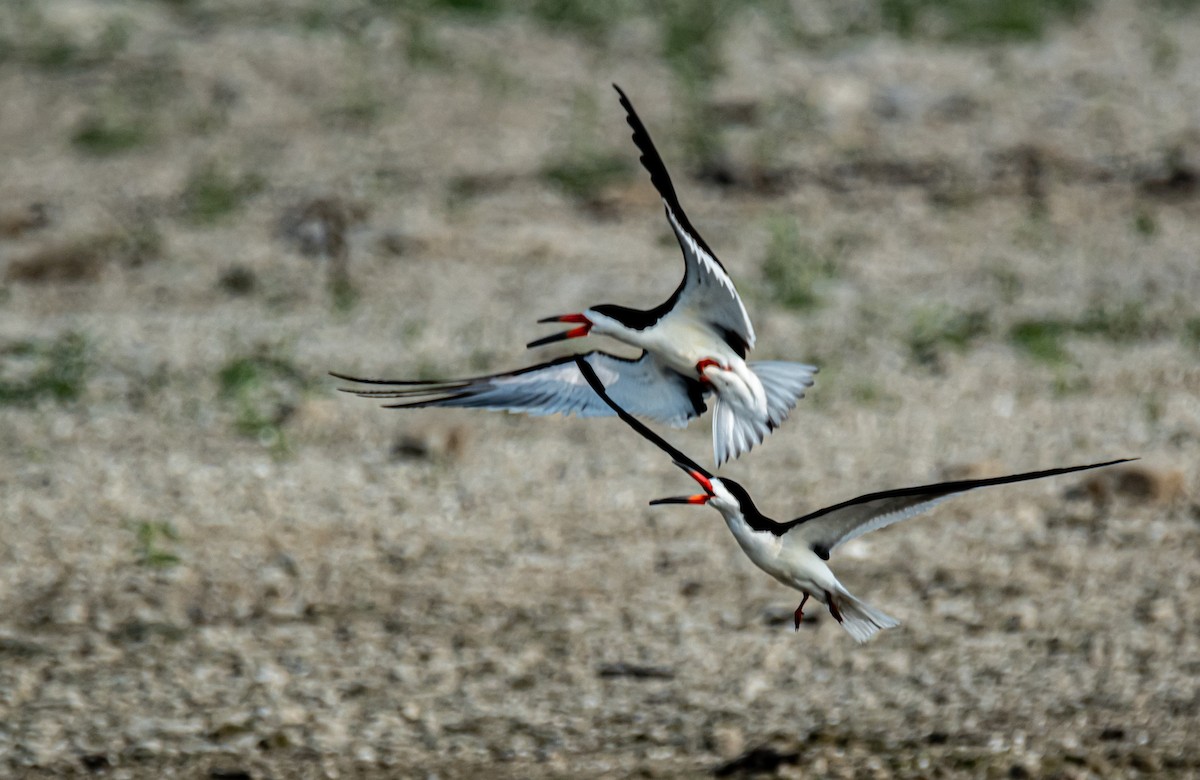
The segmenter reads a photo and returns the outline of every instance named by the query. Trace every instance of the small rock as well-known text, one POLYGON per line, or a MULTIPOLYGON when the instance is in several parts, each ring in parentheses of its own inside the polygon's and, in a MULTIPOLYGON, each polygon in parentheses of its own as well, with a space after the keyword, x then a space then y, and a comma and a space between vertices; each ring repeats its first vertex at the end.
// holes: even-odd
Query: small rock
POLYGON ((1142 772, 1149 773, 1157 773, 1162 771, 1162 763, 1158 756, 1147 749, 1140 748, 1133 751, 1130 757, 1130 763, 1136 769, 1142 772))
POLYGON ((597 675, 602 678, 628 677, 636 679, 672 679, 676 676, 674 670, 668 667, 637 664, 625 662, 617 662, 601 665, 597 671, 597 675))
POLYGON ((346 249, 346 233, 349 228, 364 221, 368 213, 365 205, 334 197, 319 197, 285 209, 279 220, 279 233, 281 237, 293 244, 300 253, 309 257, 322 257, 334 259, 344 256, 346 249))
POLYGON ((235 265, 223 271, 218 280, 217 286, 231 296, 244 296, 252 294, 258 287, 258 277, 251 269, 241 265, 235 265))
POLYGON ((799 752, 778 749, 770 746, 760 746, 744 753, 736 758, 721 765, 712 773, 718 777, 724 777, 736 775, 770 774, 778 771, 781 766, 798 764, 800 756, 799 752))
POLYGON ((49 244, 28 254, 13 260, 8 267, 5 277, 8 282, 45 283, 91 282, 99 278, 105 264, 105 256, 94 243, 80 241, 78 242, 49 244))
POLYGON ((713 729, 710 736, 710 743, 714 752, 724 760, 728 761, 743 753, 745 749, 745 736, 741 729, 734 726, 718 726, 713 729))
POLYGON ((1032 602, 1025 602, 1017 607, 1010 613, 1005 622, 1005 630, 1011 633, 1036 629, 1038 622, 1038 609, 1032 602))
POLYGON ((402 433, 394 440, 390 452, 391 457, 395 460, 413 459, 424 460, 456 460, 462 456, 467 437, 464 430, 456 426, 440 428, 414 428, 402 433))
POLYGON ((88 771, 94 773, 103 772, 111 768, 111 763, 106 754, 100 753, 94 753, 81 756, 80 761, 83 767, 88 771))
POLYGON ((940 471, 940 479, 947 481, 951 481, 993 478, 1009 472, 1001 462, 991 459, 981 461, 946 465, 940 471))
POLYGON ((290 432, 299 440, 308 440, 319 441, 338 434, 343 430, 338 399, 324 398, 304 398, 297 403, 288 420, 290 432))
POLYGON ((18 238, 26 233, 45 228, 50 222, 49 210, 45 204, 36 202, 16 206, 10 205, 0 208, 0 236, 7 238, 18 238))
POLYGON ((252 776, 248 771, 240 769, 223 769, 214 769, 209 772, 209 780, 252 780, 252 776))
POLYGON ((1175 469, 1160 469, 1137 464, 1113 467, 1100 471, 1086 480, 1083 485, 1068 490, 1068 497, 1085 497, 1098 506, 1105 506, 1118 499, 1133 503, 1162 505, 1172 503, 1186 494, 1182 471, 1175 469))

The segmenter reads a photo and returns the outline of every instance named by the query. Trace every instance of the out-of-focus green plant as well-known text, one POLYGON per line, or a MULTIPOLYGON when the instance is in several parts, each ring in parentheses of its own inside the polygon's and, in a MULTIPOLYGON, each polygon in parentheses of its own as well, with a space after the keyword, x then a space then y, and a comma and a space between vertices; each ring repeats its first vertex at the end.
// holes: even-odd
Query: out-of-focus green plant
POLYGON ((255 439, 281 457, 289 452, 283 426, 310 382, 289 360, 257 352, 257 354, 233 358, 222 367, 217 376, 219 398, 234 410, 234 429, 241 435, 255 439))
POLYGON ((134 524, 136 558, 139 564, 148 568, 163 569, 170 568, 180 563, 181 559, 178 555, 166 548, 173 543, 179 541, 180 537, 173 524, 168 521, 141 521, 134 524))
POLYGON ((80 333, 67 332, 52 340, 35 340, 14 342, 0 347, 0 404, 27 404, 36 402, 40 398, 47 397, 61 403, 77 400, 85 390, 88 367, 88 343, 80 333))
POLYGON ((820 283, 837 277, 838 265, 834 252, 821 250, 804 239, 794 218, 781 216, 773 218, 768 223, 770 238, 762 264, 762 274, 768 296, 778 304, 794 310, 810 309, 820 304, 820 283))
POLYGON ((990 318, 985 311, 953 311, 943 307, 934 307, 917 310, 907 336, 910 354, 915 363, 935 369, 941 365, 942 351, 947 348, 962 352, 973 343, 989 334, 991 330, 990 318))

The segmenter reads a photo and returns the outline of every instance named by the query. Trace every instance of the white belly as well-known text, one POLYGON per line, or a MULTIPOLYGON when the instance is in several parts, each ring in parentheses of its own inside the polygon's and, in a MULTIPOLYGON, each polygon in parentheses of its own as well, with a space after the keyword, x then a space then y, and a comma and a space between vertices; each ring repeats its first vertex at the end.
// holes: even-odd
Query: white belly
POLYGON ((681 373, 687 375, 694 374, 696 365, 703 360, 714 360, 723 365, 730 365, 733 361, 742 362, 740 357, 706 325, 691 318, 672 316, 661 321, 655 326, 643 332, 640 346, 657 355, 662 361, 681 373))
POLYGON ((744 552, 757 566, 783 584, 806 593, 824 603, 826 590, 836 590, 837 581, 827 564, 806 545, 801 542, 796 542, 786 536, 780 537, 765 531, 754 531, 739 517, 731 518, 725 517, 727 525, 744 552))
POLYGON ((685 315, 675 314, 665 318, 655 325, 643 331, 626 330, 612 335, 629 344, 649 351, 665 364, 682 375, 707 381, 718 395, 733 408, 737 417, 747 416, 763 421, 769 416, 766 392, 759 377, 751 371, 744 360, 704 322, 685 315), (703 361, 715 361, 716 365, 707 365, 702 376, 695 368, 703 361))

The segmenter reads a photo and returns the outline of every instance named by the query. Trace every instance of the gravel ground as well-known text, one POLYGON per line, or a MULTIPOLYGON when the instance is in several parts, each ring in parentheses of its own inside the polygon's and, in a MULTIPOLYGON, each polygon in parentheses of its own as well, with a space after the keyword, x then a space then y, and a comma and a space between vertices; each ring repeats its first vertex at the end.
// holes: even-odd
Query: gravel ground
MULTIPOLYGON (((762 7, 721 24, 721 73, 689 92, 661 48, 656 21, 633 15, 597 41, 513 11, 484 17, 362 4, 71 1, 0 9, 0 656, 0 774, 17 777, 653 777, 759 773, 793 777, 1113 777, 1200 774, 1200 227, 1200 19, 1193 11, 1105 2, 1034 41, 976 44, 842 32, 832 5, 795 3, 792 29, 762 7), (1090 480, 1071 477, 975 494, 842 548, 831 562, 851 591, 904 622, 860 647, 817 609, 798 633, 789 624, 798 597, 751 566, 712 510, 645 505, 691 483, 616 420, 539 419, 461 411, 393 412, 339 393, 326 372, 429 377, 508 369, 538 359, 521 345, 545 332, 535 318, 605 301, 649 307, 667 296, 680 274, 679 258, 608 82, 625 86, 673 171, 688 213, 739 283, 758 326, 759 356, 819 363, 818 384, 780 431, 724 472, 746 484, 766 512, 784 519, 871 489, 1140 455, 1138 465, 1090 480)), ((668 436, 703 463, 711 459, 708 419, 668 436)))

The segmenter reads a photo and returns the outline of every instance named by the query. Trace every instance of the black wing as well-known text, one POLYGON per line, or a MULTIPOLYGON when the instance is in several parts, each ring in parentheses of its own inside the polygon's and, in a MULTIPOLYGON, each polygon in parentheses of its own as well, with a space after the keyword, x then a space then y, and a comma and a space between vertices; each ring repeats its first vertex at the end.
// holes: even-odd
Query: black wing
POLYGON ((668 220, 679 241, 685 261, 685 277, 668 301, 651 311, 657 319, 682 310, 690 310, 691 315, 708 323, 743 357, 755 344, 755 333, 743 303, 727 271, 691 223, 681 206, 665 165, 654 145, 648 132, 621 87, 613 84, 627 113, 627 121, 633 131, 632 140, 641 152, 640 161, 649 173, 653 184, 663 200, 668 220))
POLYGON ((984 479, 954 481, 898 489, 868 494, 819 510, 784 524, 783 530, 798 534, 823 558, 827 559, 830 551, 838 545, 869 532, 880 529, 922 513, 941 501, 958 494, 979 488, 1033 480, 1119 464, 1133 459, 1126 458, 1106 462, 1023 473, 984 479))

